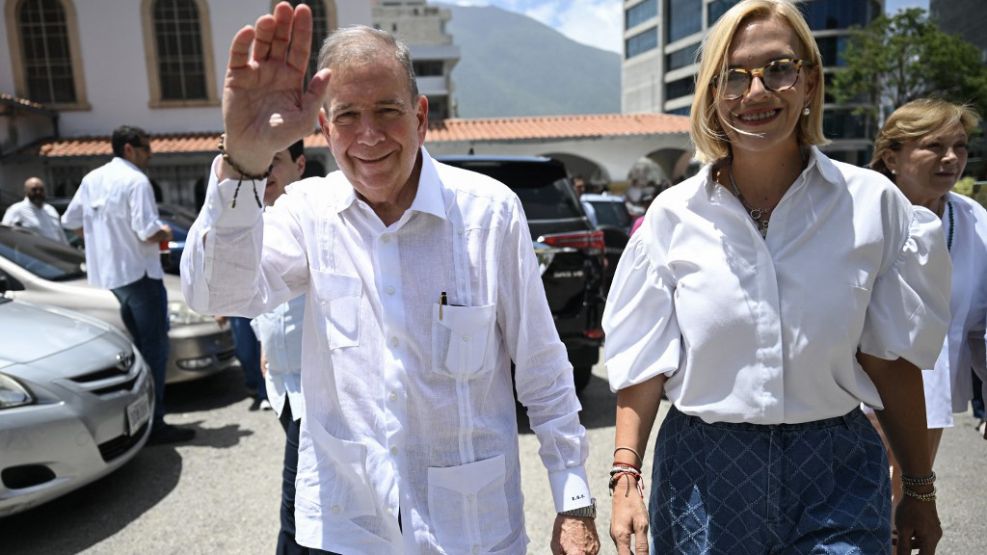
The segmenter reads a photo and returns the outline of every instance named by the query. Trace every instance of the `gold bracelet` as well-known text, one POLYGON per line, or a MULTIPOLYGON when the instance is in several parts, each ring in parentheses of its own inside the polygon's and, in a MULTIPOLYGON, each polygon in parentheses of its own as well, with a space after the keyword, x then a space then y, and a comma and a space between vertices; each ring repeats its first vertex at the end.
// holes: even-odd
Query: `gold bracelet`
POLYGON ((902 474, 901 477, 902 484, 906 486, 925 486, 934 484, 937 478, 934 471, 927 476, 921 477, 914 477, 902 474))
POLYGON ((619 446, 614 449, 613 456, 615 457, 618 451, 624 450, 629 451, 634 454, 639 462, 643 464, 643 459, 639 453, 634 449, 630 447, 623 446, 619 446))
POLYGON ((933 486, 932 492, 928 493, 921 493, 911 489, 908 487, 904 487, 903 490, 904 496, 911 497, 919 501, 926 502, 936 502, 936 490, 933 486))

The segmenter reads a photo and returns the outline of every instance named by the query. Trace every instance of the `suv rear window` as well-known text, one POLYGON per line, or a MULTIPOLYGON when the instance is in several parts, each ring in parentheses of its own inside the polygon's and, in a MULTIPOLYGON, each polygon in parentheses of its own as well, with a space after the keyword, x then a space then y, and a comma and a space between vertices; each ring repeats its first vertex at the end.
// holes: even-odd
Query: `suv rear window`
POLYGON ((548 163, 518 161, 503 162, 497 161, 465 161, 457 160, 444 162, 455 166, 487 175, 509 186, 520 198, 526 216, 528 220, 582 218, 582 213, 566 179, 563 167, 548 163))
POLYGON ((622 203, 609 201, 585 201, 591 204, 595 212, 598 224, 602 225, 618 227, 630 227, 632 222, 627 210, 622 203))

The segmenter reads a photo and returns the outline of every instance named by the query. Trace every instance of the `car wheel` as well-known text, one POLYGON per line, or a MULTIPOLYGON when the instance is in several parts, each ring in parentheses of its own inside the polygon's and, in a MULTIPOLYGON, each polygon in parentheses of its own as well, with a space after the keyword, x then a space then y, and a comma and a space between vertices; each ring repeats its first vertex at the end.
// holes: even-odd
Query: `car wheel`
POLYGON ((577 366, 573 368, 575 390, 579 394, 588 384, 592 374, 592 366, 577 366))

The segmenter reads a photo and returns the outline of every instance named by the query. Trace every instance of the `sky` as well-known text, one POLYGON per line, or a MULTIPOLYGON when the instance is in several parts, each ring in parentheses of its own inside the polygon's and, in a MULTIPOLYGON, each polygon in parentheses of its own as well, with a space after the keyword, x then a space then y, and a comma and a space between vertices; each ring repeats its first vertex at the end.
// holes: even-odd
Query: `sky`
MULTIPOLYGON (((577 42, 618 53, 622 53, 622 6, 623 0, 570 0, 561 2, 557 0, 447 0, 462 5, 492 5, 529 16, 559 31, 577 42)), ((928 9, 929 0, 885 0, 886 12, 893 13, 903 8, 916 7, 928 9)))

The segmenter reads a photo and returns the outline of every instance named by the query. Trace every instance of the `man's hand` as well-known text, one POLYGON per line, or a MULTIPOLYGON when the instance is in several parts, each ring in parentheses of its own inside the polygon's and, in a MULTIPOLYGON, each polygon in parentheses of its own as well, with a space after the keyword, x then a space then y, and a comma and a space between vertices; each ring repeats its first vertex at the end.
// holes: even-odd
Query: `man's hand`
POLYGON ((307 90, 302 90, 308 65, 312 36, 312 15, 309 7, 303 4, 294 9, 286 2, 280 2, 272 13, 261 16, 254 25, 242 28, 233 38, 224 85, 222 108, 225 133, 225 149, 233 161, 249 174, 262 174, 267 170, 274 155, 313 130, 317 120, 317 114, 329 81, 329 69, 322 69, 312 77, 307 90))
POLYGON ((554 524, 551 545, 551 551, 553 555, 596 555, 599 551, 600 545, 594 518, 570 517, 558 515, 554 524))
POLYGON ((942 531, 935 504, 936 503, 918 500, 905 495, 897 506, 894 516, 894 524, 898 534, 896 549, 897 555, 910 555, 913 549, 919 549, 918 555, 934 555, 937 545, 942 536, 942 531))
POLYGON ((635 479, 629 476, 621 476, 615 485, 612 498, 612 504, 610 534, 617 549, 618 555, 646 555, 650 552, 647 537, 649 521, 646 507, 642 498, 637 489, 635 479), (632 537, 634 542, 633 551, 631 547, 632 537))

